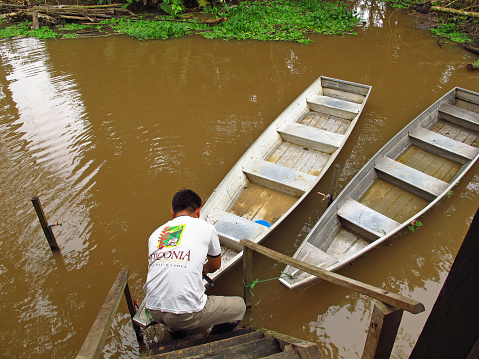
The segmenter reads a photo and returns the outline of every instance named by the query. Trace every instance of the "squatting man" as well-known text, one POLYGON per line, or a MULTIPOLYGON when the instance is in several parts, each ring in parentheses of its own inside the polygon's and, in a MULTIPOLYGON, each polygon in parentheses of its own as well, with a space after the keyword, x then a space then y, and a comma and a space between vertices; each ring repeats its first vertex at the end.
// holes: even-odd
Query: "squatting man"
POLYGON ((221 267, 221 249, 218 235, 213 225, 199 219, 201 207, 201 197, 190 189, 185 189, 176 193, 172 199, 171 220, 154 231, 149 239, 148 246, 149 259, 147 280, 144 289, 146 293, 146 306, 150 312, 153 320, 166 326, 174 340, 186 336, 188 330, 213 326, 209 334, 217 334, 234 330, 243 318, 246 310, 245 303, 241 297, 206 296, 201 274, 214 272, 221 267))

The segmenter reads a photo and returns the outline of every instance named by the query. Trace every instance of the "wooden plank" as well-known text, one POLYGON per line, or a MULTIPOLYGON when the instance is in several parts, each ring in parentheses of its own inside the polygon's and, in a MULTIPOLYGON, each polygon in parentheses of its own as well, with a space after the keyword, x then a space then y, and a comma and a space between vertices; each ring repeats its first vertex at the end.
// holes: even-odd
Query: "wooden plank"
POLYGON ((316 180, 316 177, 306 173, 298 171, 266 161, 259 160, 255 160, 249 162, 243 171, 251 182, 261 185, 279 192, 298 197, 311 188, 314 184, 316 180))
POLYGON ((451 139, 420 127, 415 127, 409 134, 410 137, 413 144, 428 151, 444 157, 451 160, 464 164, 472 160, 476 156, 479 151, 479 149, 476 148, 451 139))
POLYGON ((348 101, 360 104, 364 102, 365 96, 366 95, 351 93, 352 92, 347 92, 342 89, 341 90, 330 88, 325 88, 323 85, 323 95, 348 101))
POLYGON ((278 342, 280 349, 286 352, 290 348, 297 351, 301 359, 321 359, 322 357, 318 345, 314 343, 306 341, 284 334, 280 333, 267 329, 261 328, 257 328, 267 336, 273 336, 278 342))
POLYGON ((347 199, 342 206, 338 209, 337 214, 340 218, 342 224, 347 228, 367 238, 371 241, 375 240, 386 235, 397 228, 400 224, 392 219, 352 199, 347 199))
POLYGON ((407 311, 416 314, 424 311, 425 309, 423 304, 417 301, 390 292, 343 276, 336 273, 324 270, 277 252, 248 240, 243 239, 240 243, 244 246, 252 249, 266 256, 282 263, 299 269, 315 276, 321 279, 366 295, 390 305, 407 311))
POLYGON ((391 183, 396 186, 427 200, 432 201, 445 192, 449 184, 406 165, 402 163, 391 159, 387 157, 382 157, 375 162, 375 167, 378 177, 391 183))
POLYGON ((293 349, 290 350, 274 354, 267 357, 269 359, 302 359, 300 355, 297 350, 293 349))
POLYGON ((463 109, 462 108, 447 104, 443 104, 439 109, 440 117, 459 126, 464 127, 477 132, 479 131, 479 113, 477 113, 463 109))
POLYGON ((346 81, 324 77, 322 77, 322 88, 330 88, 339 90, 347 92, 359 94, 365 96, 367 96, 371 89, 371 86, 353 83, 346 81))
POLYGON ((311 95, 307 100, 310 109, 317 112, 335 116, 346 119, 353 119, 360 113, 362 109, 362 105, 356 103, 333 98, 327 96, 315 95, 311 95))
MULTIPOLYGON (((174 359, 180 359, 190 357, 200 358, 204 356, 208 358, 217 358, 217 356, 224 348, 229 349, 234 348, 238 353, 240 348, 244 348, 241 345, 255 343, 262 343, 261 340, 265 339, 263 333, 259 331, 255 331, 246 334, 212 342, 208 342, 203 344, 187 347, 176 351, 166 352, 158 354, 153 354, 153 356, 144 357, 144 359, 148 358, 163 359, 161 358, 174 359)), ((267 339, 270 344, 272 339, 267 339)))
POLYGON ((124 270, 119 273, 106 298, 88 334, 81 348, 76 357, 76 359, 88 359, 99 358, 102 352, 105 343, 109 333, 110 327, 118 307, 128 280, 129 272, 128 270, 124 270))
POLYGON ((466 89, 456 88, 456 96, 457 98, 474 104, 479 105, 479 97, 476 92, 471 91, 466 89))
POLYGON ((336 133, 306 126, 296 123, 288 123, 277 129, 283 139, 288 142, 301 146, 331 154, 343 145, 345 138, 345 136, 337 134, 336 133))
POLYGON ((403 314, 403 310, 392 307, 380 302, 374 306, 364 350, 363 352, 362 359, 388 359, 390 357, 401 320, 403 314))
MULTIPOLYGON (((180 339, 166 341, 155 343, 150 343, 149 346, 150 349, 141 353, 141 358, 146 357, 184 349, 189 347, 201 345, 216 341, 228 339, 246 334, 253 332, 253 328, 242 328, 231 332, 191 338, 191 337, 180 339)), ((257 337, 261 338, 261 335, 257 337)))

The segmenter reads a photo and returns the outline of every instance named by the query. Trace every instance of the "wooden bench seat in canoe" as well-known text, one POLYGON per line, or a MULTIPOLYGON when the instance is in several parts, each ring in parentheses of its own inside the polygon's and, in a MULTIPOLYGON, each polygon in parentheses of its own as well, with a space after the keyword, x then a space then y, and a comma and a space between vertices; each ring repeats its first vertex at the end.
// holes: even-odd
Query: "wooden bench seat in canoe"
POLYGON ((396 229, 400 224, 392 219, 352 199, 347 199, 338 210, 337 214, 339 217, 342 225, 354 232, 372 241, 384 236, 391 231, 396 229))
POLYGON ((375 167, 378 177, 392 184, 428 201, 432 201, 447 189, 448 183, 447 183, 404 164, 387 157, 382 157, 375 162, 375 167))
POLYGON ((360 104, 336 98, 332 98, 328 96, 317 95, 313 95, 307 100, 310 110, 318 112, 351 120, 355 118, 362 109, 362 105, 360 104))
POLYGON ((454 140, 447 137, 420 127, 415 127, 409 134, 412 144, 425 150, 453 161, 463 164, 468 162, 475 158, 479 150, 479 149, 454 140))
POLYGON ((299 197, 310 188, 316 182, 316 176, 290 168, 279 165, 268 161, 260 160, 249 161, 243 171, 251 182, 255 183, 279 192, 294 196, 299 197))
POLYGON ((239 239, 248 239, 255 242, 255 239, 259 237, 269 229, 265 226, 257 223, 231 213, 222 211, 215 211, 206 218, 207 222, 214 224, 220 238, 221 243, 236 250, 242 251, 242 247, 239 243, 239 239))
POLYGON ((439 109, 439 114, 440 118, 455 124, 474 131, 479 132, 479 114, 474 112, 463 109, 459 107, 447 104, 443 104, 439 109))
MULTIPOLYGON (((313 245, 306 241, 301 249, 298 254, 298 259, 306 262, 320 268, 326 268, 338 262, 338 260, 332 256, 313 245)), ((292 273, 292 275, 297 275, 300 270, 296 268, 292 273)), ((308 273, 305 273, 305 277, 309 275, 308 273)))
POLYGON ((330 154, 340 148, 346 136, 335 133, 295 123, 288 123, 278 128, 278 132, 286 143, 287 142, 297 145, 316 150, 330 154))

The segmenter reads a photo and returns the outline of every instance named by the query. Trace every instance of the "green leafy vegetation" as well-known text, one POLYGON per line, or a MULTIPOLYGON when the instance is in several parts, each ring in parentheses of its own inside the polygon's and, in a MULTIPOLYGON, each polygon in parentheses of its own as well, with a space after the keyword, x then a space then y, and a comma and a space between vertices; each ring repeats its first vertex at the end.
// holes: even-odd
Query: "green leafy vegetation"
POLYGON ((86 29, 91 27, 91 25, 88 25, 76 23, 66 23, 62 25, 61 25, 56 29, 60 30, 71 31, 76 31, 86 29))
POLYGON ((431 29, 431 30, 436 36, 443 37, 447 38, 455 42, 462 43, 469 43, 473 42, 471 38, 466 34, 461 32, 457 25, 452 22, 448 22, 441 25, 435 28, 431 29))
POLYGON ((351 13, 347 11, 345 3, 336 3, 313 1, 307 1, 298 2, 286 0, 277 0, 266 2, 244 2, 232 8, 225 15, 228 20, 214 25, 206 24, 194 19, 188 20, 184 19, 180 22, 173 21, 174 19, 162 18, 162 21, 150 20, 135 20, 129 19, 111 20, 104 23, 110 26, 119 33, 126 34, 141 39, 163 39, 179 37, 199 32, 201 36, 209 39, 240 40, 249 39, 267 41, 296 41, 300 43, 307 43, 312 41, 306 37, 308 33, 337 34, 351 32, 358 19, 351 13))
POLYGON ((413 221, 408 227, 409 230, 414 233, 417 229, 423 225, 422 222, 418 221, 413 221))
POLYGON ((41 39, 55 38, 59 35, 48 27, 45 26, 38 29, 31 29, 32 23, 30 22, 26 21, 15 25, 0 29, 0 38, 21 37, 35 37, 41 39))
MULTIPOLYGON (((360 21, 351 12, 346 10, 346 5, 341 2, 334 3, 315 0, 274 0, 262 2, 256 1, 247 1, 233 7, 223 5, 221 10, 205 0, 201 2, 204 12, 209 14, 210 21, 202 21, 197 17, 191 15, 180 17, 179 14, 185 10, 182 0, 164 0, 159 6, 172 15, 150 19, 139 17, 134 18, 128 17, 103 21, 96 29, 107 32, 111 29, 118 34, 125 34, 143 40, 176 38, 193 34, 197 34, 209 39, 279 41, 295 41, 301 43, 308 43, 313 41, 307 37, 310 33, 329 34, 351 33, 354 26, 360 21)), ((58 26, 59 34, 46 27, 36 30, 31 30, 29 23, 26 22, 1 30, 0 36, 4 37, 23 36, 33 36, 39 38, 68 38, 75 37, 71 32, 77 32, 92 26, 77 24, 66 24, 58 26)))
POLYGON ((149 20, 136 20, 125 18, 117 20, 109 20, 104 22, 103 25, 109 25, 114 30, 119 33, 128 35, 142 40, 151 39, 159 39, 178 38, 193 33, 198 30, 206 28, 206 25, 201 24, 195 21, 176 22, 172 17, 170 22, 166 17, 163 21, 149 20))
POLYGON ((227 40, 234 39, 253 39, 267 41, 294 41, 305 43, 312 41, 307 38, 307 33, 338 34, 351 31, 358 20, 353 14, 346 11, 344 3, 316 2, 271 1, 266 3, 252 2, 244 2, 228 11, 228 21, 214 27, 212 31, 202 35, 207 38, 218 38, 227 40))

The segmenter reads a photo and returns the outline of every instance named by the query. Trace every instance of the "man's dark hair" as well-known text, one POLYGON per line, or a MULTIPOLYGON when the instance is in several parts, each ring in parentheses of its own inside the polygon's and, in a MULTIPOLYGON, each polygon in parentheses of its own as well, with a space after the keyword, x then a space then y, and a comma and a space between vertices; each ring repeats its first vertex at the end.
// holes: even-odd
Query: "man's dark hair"
POLYGON ((184 189, 179 191, 173 196, 172 203, 172 209, 175 214, 186 209, 191 212, 195 211, 196 209, 201 207, 201 199, 199 195, 193 191, 189 189, 184 189))

